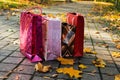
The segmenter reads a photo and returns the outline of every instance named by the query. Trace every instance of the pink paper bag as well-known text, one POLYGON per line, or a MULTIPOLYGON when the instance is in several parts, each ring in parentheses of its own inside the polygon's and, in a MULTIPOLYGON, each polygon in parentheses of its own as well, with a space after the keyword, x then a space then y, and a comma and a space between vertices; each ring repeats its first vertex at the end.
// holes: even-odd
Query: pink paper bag
POLYGON ((26 12, 22 12, 20 18, 20 50, 23 55, 24 55, 33 62, 40 61, 42 61, 43 51, 43 49, 42 36, 43 38, 42 33, 42 16, 40 15, 34 14, 28 11, 24 11, 26 12))
POLYGON ((53 18, 46 18, 48 19, 47 26, 47 30, 45 31, 47 31, 46 35, 47 33, 46 37, 47 36, 45 48, 46 48, 45 51, 44 56, 45 60, 53 60, 61 56, 61 21, 59 19, 53 18))

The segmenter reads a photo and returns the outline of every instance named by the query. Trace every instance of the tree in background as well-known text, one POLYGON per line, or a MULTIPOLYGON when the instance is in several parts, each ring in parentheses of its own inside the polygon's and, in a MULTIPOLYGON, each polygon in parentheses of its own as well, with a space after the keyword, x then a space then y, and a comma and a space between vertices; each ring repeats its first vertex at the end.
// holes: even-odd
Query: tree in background
POLYGON ((44 3, 48 3, 52 0, 30 0, 28 1, 33 1, 37 3, 44 4, 44 3))
POLYGON ((120 1, 119 0, 115 0, 115 4, 118 9, 118 6, 120 6, 120 1))
POLYGON ((66 2, 72 2, 72 0, 66 0, 66 2))

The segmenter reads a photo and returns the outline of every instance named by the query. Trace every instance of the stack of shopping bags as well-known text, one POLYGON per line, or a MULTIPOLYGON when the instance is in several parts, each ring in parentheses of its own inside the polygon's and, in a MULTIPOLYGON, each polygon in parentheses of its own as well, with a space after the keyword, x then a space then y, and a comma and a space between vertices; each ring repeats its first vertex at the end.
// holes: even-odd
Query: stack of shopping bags
POLYGON ((82 57, 83 55, 83 47, 84 29, 84 20, 83 16, 77 13, 67 13, 66 18, 66 22, 62 22, 62 21, 60 18, 56 17, 50 17, 42 15, 42 11, 40 7, 33 7, 33 8, 26 10, 22 12, 21 11, 20 24, 20 50, 23 55, 24 55, 33 62, 47 60, 53 60, 59 57, 70 57, 68 56, 77 57, 82 57), (35 8, 41 11, 40 12, 39 14, 36 14, 30 11, 33 9, 36 9, 35 8))

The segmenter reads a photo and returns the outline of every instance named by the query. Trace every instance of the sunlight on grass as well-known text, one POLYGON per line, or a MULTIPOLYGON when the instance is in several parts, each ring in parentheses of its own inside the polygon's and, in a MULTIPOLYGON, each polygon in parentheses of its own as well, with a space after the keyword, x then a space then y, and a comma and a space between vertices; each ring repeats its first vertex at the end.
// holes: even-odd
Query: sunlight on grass
POLYGON ((113 3, 103 2, 94 2, 95 4, 102 5, 111 6, 115 5, 113 3))
POLYGON ((95 5, 92 10, 93 12, 92 11, 93 15, 96 15, 98 20, 101 20, 99 22, 106 25, 103 27, 107 27, 112 34, 118 34, 116 35, 120 36, 120 10, 116 8, 116 5, 111 3, 105 2, 95 2, 94 1, 95 5))
POLYGON ((9 0, 0 0, 0 9, 4 9, 17 8, 21 8, 28 7, 36 5, 41 5, 34 2, 30 1, 16 0, 17 1, 9 0))
POLYGON ((29 2, 30 1, 20 1, 22 0, 17 1, 5 0, 0 0, 0 2, 2 2, 12 4, 25 4, 29 2))

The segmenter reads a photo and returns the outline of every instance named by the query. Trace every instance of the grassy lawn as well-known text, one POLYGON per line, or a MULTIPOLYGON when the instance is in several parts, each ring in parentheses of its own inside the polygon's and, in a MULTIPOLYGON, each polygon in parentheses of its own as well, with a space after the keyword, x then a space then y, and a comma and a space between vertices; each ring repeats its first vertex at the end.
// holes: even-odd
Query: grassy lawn
POLYGON ((99 18, 101 21, 100 20, 101 23, 107 25, 105 26, 103 27, 107 27, 107 29, 110 29, 108 30, 114 34, 116 34, 120 36, 120 9, 115 7, 115 5, 111 3, 100 2, 96 2, 98 3, 95 3, 95 5, 93 9, 94 16, 95 15, 99 16, 99 18))
POLYGON ((22 6, 26 6, 26 4, 17 2, 16 1, 4 0, 0 0, 0 9, 5 9, 14 8, 18 8, 22 6))
POLYGON ((19 0, 21 1, 15 0, 0 0, 0 9, 7 9, 16 8, 14 9, 18 8, 16 9, 20 8, 24 8, 32 6, 37 6, 46 7, 50 6, 49 7, 53 5, 63 4, 66 2, 62 1, 50 1, 46 3, 40 4, 41 3, 36 3, 32 1, 25 1, 19 0))

